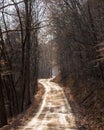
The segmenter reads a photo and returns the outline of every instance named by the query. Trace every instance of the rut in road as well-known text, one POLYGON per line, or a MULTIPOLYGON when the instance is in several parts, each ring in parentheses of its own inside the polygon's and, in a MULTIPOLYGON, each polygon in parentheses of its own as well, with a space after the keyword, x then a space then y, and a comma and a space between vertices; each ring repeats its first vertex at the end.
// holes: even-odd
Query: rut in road
POLYGON ((52 82, 49 82, 49 80, 40 80, 40 82, 45 88, 45 93, 43 99, 43 101, 38 112, 36 116, 31 119, 25 126, 23 126, 17 130, 77 130, 77 126, 76 126, 74 113, 73 113, 70 105, 69 105, 62 88, 57 84, 52 82))

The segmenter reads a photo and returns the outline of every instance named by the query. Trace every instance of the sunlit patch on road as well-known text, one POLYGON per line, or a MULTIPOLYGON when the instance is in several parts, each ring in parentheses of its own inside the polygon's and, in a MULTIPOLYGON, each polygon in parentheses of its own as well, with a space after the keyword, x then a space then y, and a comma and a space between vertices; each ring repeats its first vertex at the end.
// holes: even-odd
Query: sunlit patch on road
POLYGON ((62 88, 57 84, 52 82, 49 82, 49 80, 40 80, 40 83, 44 85, 45 89, 45 93, 43 99, 43 101, 38 112, 35 117, 34 117, 23 127, 18 130, 77 130, 77 128, 74 113, 72 111, 71 107, 68 102, 66 98, 62 88))

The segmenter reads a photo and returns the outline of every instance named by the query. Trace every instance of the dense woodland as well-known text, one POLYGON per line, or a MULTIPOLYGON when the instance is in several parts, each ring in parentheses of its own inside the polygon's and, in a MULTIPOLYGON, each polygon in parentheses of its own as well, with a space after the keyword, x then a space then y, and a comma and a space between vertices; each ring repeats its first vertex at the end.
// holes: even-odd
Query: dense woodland
POLYGON ((10 2, 5 0, 1 0, 3 1, 0 1, 0 20, 1 18, 0 25, 1 26, 0 33, 0 127, 6 124, 7 124, 7 120, 8 118, 16 116, 23 111, 29 106, 33 99, 33 95, 35 94, 37 90, 38 60, 38 48, 38 38, 37 36, 40 25, 39 18, 37 17, 41 14, 39 14, 38 6, 40 5, 40 1, 30 0, 19 1, 11 0, 10 2))
POLYGON ((10 2, 6 0, 1 0, 0 3, 0 127, 1 127, 7 124, 8 118, 16 117, 19 114, 28 108, 30 104, 34 101, 33 98, 36 93, 38 89, 37 78, 48 78, 52 77, 52 71, 55 65, 58 66, 59 72, 58 76, 61 77, 59 82, 64 85, 65 89, 70 88, 73 94, 75 101, 79 106, 82 111, 82 115, 86 114, 87 118, 85 118, 89 125, 85 128, 93 130, 97 127, 97 130, 103 130, 104 126, 104 60, 104 0, 50 0, 10 0, 10 2), (41 29, 47 30, 47 34, 43 35, 41 29), (42 39, 47 39, 48 35, 52 37, 47 41, 42 39))
POLYGON ((52 49, 51 44, 40 44, 38 48, 39 52, 39 65, 38 63, 40 70, 39 68, 38 77, 41 78, 45 78, 48 79, 46 78, 52 77, 52 64, 51 60, 52 58, 52 49))
MULTIPOLYGON (((50 8, 48 8, 51 13, 51 17, 48 18, 52 18, 51 28, 53 32, 54 40, 56 43, 58 47, 57 52, 57 61, 59 65, 60 69, 61 81, 59 77, 59 82, 60 82, 65 86, 67 87, 65 89, 67 93, 67 88, 70 88, 72 93, 73 93, 75 101, 79 104, 81 111, 82 115, 80 123, 83 123, 82 118, 87 121, 86 125, 81 129, 89 129, 87 130, 93 129, 91 130, 98 129, 96 130, 104 129, 104 74, 104 35, 104 2, 103 0, 97 1, 99 0, 89 0, 85 1, 73 0, 60 0, 56 2, 56 1, 51 0, 51 5, 49 1, 48 6, 50 8)), ((57 82, 58 78, 56 78, 57 82)))

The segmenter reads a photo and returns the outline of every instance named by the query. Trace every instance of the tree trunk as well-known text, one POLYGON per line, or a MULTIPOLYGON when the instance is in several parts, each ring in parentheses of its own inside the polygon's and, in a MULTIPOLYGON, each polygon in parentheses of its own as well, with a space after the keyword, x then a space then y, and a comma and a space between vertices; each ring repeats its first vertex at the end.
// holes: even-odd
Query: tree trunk
POLYGON ((7 120, 6 113, 5 109, 3 96, 2 89, 1 77, 1 73, 0 76, 0 127, 1 127, 7 124, 7 120))

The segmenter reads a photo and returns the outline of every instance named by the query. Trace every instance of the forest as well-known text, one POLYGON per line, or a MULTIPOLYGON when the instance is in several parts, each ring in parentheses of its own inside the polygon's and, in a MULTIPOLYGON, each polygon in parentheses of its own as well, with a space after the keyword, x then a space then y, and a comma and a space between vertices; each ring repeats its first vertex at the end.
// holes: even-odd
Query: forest
MULTIPOLYGON (((22 118, 26 121, 28 120, 23 118, 25 118, 26 112, 31 111, 31 113, 36 113, 40 112, 40 115, 42 115, 39 126, 42 127, 33 127, 29 129, 39 130, 52 130, 69 130, 74 128, 69 127, 70 123, 65 126, 59 127, 60 123, 56 126, 50 123, 45 126, 41 126, 44 124, 44 119, 47 123, 47 119, 57 119, 52 117, 47 118, 47 113, 50 112, 50 114, 57 113, 56 108, 60 109, 62 105, 56 107, 53 102, 58 100, 58 96, 55 97, 55 94, 61 94, 60 98, 67 98, 68 103, 72 110, 76 120, 75 130, 104 130, 104 0, 35 0, 0 0, 0 130, 25 130, 29 127, 23 128, 23 123, 20 124, 16 123, 19 119, 21 123, 22 118), (53 101, 48 103, 48 100, 52 94, 54 95, 50 98, 54 100, 53 101), (60 88, 56 87, 55 84, 59 84, 60 88), (45 109, 46 115, 41 112, 45 109), (44 78, 44 82, 40 80, 44 78), (33 106, 33 110, 31 110, 31 106, 33 106), (43 103, 46 103, 46 108, 43 103), (65 96, 62 96, 64 92, 65 96), (47 80, 51 79, 50 82, 47 80), (41 105, 44 109, 40 107, 41 105), (45 128, 47 125, 47 129, 45 128), (55 88, 57 91, 56 93, 55 88)), ((65 116, 67 116, 70 114, 69 110, 65 116)), ((64 108, 67 107, 65 102, 64 108)), ((58 113, 63 113, 63 107, 62 111, 58 113)), ((35 116, 35 120, 38 118, 35 116)), ((30 118, 28 114, 28 118, 30 118)))

